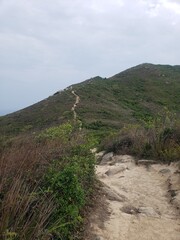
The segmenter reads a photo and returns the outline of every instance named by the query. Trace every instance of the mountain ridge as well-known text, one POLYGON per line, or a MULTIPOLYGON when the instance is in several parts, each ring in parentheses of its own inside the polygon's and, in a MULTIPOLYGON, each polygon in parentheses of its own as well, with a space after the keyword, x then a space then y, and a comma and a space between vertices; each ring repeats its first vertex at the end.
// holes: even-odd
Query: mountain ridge
POLYGON ((171 111, 179 115, 179 107, 180 75, 180 66, 178 65, 173 66, 169 65, 156 65, 148 63, 144 63, 128 69, 117 74, 109 78, 103 78, 99 76, 94 77, 77 84, 74 84, 61 91, 56 92, 55 94, 37 103, 16 112, 0 117, 0 133, 10 134, 12 130, 15 134, 29 130, 40 129, 53 125, 57 125, 69 120, 73 120, 73 114, 71 110, 75 100, 73 95, 71 92, 72 88, 79 96, 81 100, 76 109, 79 119, 85 127, 90 127, 98 121, 102 126, 120 128, 126 123, 135 123, 150 118, 159 113, 162 109, 166 107, 171 111))

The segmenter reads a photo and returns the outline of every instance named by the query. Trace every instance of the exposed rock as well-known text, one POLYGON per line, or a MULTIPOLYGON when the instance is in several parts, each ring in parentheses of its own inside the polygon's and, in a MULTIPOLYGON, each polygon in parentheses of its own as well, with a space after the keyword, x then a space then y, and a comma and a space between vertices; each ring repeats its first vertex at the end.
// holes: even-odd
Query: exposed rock
POLYGON ((117 163, 128 163, 126 162, 130 163, 128 162, 134 162, 134 158, 132 156, 126 155, 116 155, 114 156, 113 156, 112 160, 116 162, 117 163))
POLYGON ((167 192, 170 194, 171 200, 171 202, 176 195, 176 191, 172 189, 171 189, 167 192))
POLYGON ((144 165, 148 166, 146 165, 155 164, 158 162, 154 160, 138 160, 138 164, 144 165))
POLYGON ((170 189, 173 190, 180 190, 180 177, 179 173, 176 173, 172 175, 169 180, 170 182, 170 189))
POLYGON ((159 173, 164 174, 171 173, 170 169, 163 169, 159 171, 159 173))
POLYGON ((95 153, 95 156, 97 160, 101 159, 105 153, 105 151, 100 151, 102 152, 95 153))
POLYGON ((100 161, 100 165, 104 165, 108 163, 107 162, 111 161, 113 156, 113 152, 112 152, 105 154, 102 158, 101 163, 100 161))
POLYGON ((116 164, 116 163, 113 159, 110 163, 109 161, 109 165, 112 166, 116 164))
POLYGON ((103 188, 106 194, 107 194, 107 198, 111 201, 115 201, 122 202, 126 201, 128 199, 123 195, 119 194, 114 191, 106 186, 103 187, 103 188))
POLYGON ((180 213, 180 176, 177 170, 173 175, 169 177, 169 190, 168 192, 170 193, 171 201, 176 208, 177 208, 179 213, 180 213))
POLYGON ((122 172, 128 168, 125 166, 117 166, 119 167, 115 167, 110 169, 106 172, 104 173, 108 176, 111 176, 116 174, 122 172))
POLYGON ((96 236, 94 240, 104 240, 104 238, 100 236, 96 236))
POLYGON ((126 205, 128 206, 123 206, 121 209, 121 211, 127 214, 135 215, 139 213, 138 209, 130 205, 126 205))
POLYGON ((139 207, 138 210, 138 212, 147 216, 152 217, 158 218, 159 216, 159 214, 151 207, 139 207))
POLYGON ((180 212, 180 191, 176 191, 176 194, 172 201, 173 203, 180 212))
POLYGON ((108 217, 105 221, 103 227, 99 227, 99 222, 94 223, 94 237, 86 240, 95 239, 96 236, 101 236, 105 239, 112 240, 141 239, 145 240, 152 239, 164 240, 165 239, 172 240, 179 239, 179 227, 180 180, 179 172, 180 170, 178 163, 168 164, 159 163, 155 161, 148 160, 139 162, 146 165, 137 165, 135 159, 133 163, 129 157, 114 155, 106 164, 97 166, 97 171, 98 177, 102 184, 103 191, 109 213, 108 217))

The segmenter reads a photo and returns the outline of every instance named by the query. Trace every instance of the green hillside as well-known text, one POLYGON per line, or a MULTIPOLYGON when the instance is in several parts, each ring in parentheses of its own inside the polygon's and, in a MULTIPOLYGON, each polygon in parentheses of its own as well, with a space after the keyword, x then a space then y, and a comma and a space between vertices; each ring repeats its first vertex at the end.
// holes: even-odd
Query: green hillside
POLYGON ((177 120, 180 114, 179 108, 180 94, 180 66, 173 66, 142 64, 109 78, 96 77, 70 87, 62 91, 57 92, 52 96, 38 103, 19 111, 0 118, 0 173, 1 177, 0 200, 0 240, 30 240, 34 239, 45 240, 74 240, 87 239, 84 235, 86 228, 89 228, 89 212, 96 209, 95 205, 103 199, 104 193, 95 175, 95 167, 98 162, 92 150, 96 148, 99 151, 112 152, 116 154, 129 154, 134 156, 138 159, 153 159, 159 162, 170 163, 174 161, 179 161, 180 151, 180 126, 177 120))
POLYGON ((107 79, 103 79, 99 77, 94 78, 90 80, 75 86, 81 99, 80 105, 77 110, 81 119, 86 122, 101 121, 110 126, 120 127, 125 123, 131 123, 136 122, 142 119, 146 120, 146 119, 155 115, 161 111, 166 107, 170 110, 179 114, 180 90, 180 66, 168 66, 145 64, 143 64, 123 72, 107 79))
POLYGON ((15 134, 24 132, 28 130, 35 131, 33 130, 42 129, 51 126, 60 124, 68 120, 73 120, 73 115, 71 109, 76 97, 71 93, 72 89, 80 96, 80 102, 76 109, 79 119, 81 120, 85 127, 92 128, 98 124, 107 127, 120 128, 126 123, 134 123, 141 120, 145 120, 164 110, 165 106, 171 111, 179 115, 180 91, 180 66, 159 65, 147 64, 142 64, 120 73, 110 78, 95 77, 56 93, 48 98, 36 104, 17 112, 5 116, 0 118, 0 134, 15 134))

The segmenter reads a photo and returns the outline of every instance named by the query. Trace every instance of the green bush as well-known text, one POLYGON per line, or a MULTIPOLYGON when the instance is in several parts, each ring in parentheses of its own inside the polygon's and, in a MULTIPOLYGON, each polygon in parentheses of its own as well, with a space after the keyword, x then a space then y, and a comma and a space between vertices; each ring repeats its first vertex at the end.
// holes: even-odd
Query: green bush
POLYGON ((3 148, 0 152, 0 156, 2 175, 2 182, 0 196, 0 239, 5 240, 37 239, 42 240, 46 239, 65 240, 76 239, 77 228, 81 226, 83 220, 81 216, 84 205, 86 204, 93 188, 94 180, 95 157, 90 150, 96 143, 96 139, 88 135, 87 132, 79 131, 78 127, 67 123, 62 126, 51 128, 44 131, 37 137, 33 135, 25 138, 25 135, 15 139, 8 148, 3 148))
POLYGON ((49 128, 45 130, 37 136, 37 139, 40 141, 47 140, 51 140, 58 139, 66 143, 69 139, 71 135, 73 130, 73 126, 69 123, 66 123, 59 126, 55 127, 53 127, 49 128))
POLYGON ((43 193, 52 195, 55 200, 56 204, 56 209, 54 210, 53 217, 51 220, 52 225, 50 226, 49 231, 56 239, 69 239, 73 232, 76 228, 82 221, 81 215, 80 213, 82 208, 85 204, 87 198, 90 194, 95 177, 94 176, 95 159, 93 154, 91 154, 88 143, 83 145, 76 146, 72 149, 69 156, 58 160, 54 160, 47 172, 44 179, 43 188, 43 193))
POLYGON ((105 140, 101 147, 106 149, 106 151, 112 151, 117 154, 131 154, 135 155, 139 157, 152 158, 162 161, 168 162, 175 161, 179 159, 180 151, 179 142, 180 144, 180 129, 179 124, 176 124, 175 116, 166 110, 164 114, 160 115, 155 118, 149 118, 147 122, 143 120, 142 125, 128 125, 122 129, 119 133, 112 137, 105 140))
POLYGON ((105 127, 105 124, 102 123, 102 121, 94 121, 94 122, 87 124, 88 123, 84 124, 84 127, 88 129, 97 130, 101 129, 105 127))
POLYGON ((80 182, 78 178, 77 171, 78 165, 67 166, 61 171, 57 170, 55 167, 51 167, 48 172, 45 179, 47 185, 44 191, 53 195, 56 203, 56 208, 53 213, 53 217, 52 221, 54 224, 49 228, 49 232, 60 239, 69 238, 72 232, 72 231, 82 219, 81 220, 80 213, 80 209, 84 206, 85 202, 85 194, 80 182))

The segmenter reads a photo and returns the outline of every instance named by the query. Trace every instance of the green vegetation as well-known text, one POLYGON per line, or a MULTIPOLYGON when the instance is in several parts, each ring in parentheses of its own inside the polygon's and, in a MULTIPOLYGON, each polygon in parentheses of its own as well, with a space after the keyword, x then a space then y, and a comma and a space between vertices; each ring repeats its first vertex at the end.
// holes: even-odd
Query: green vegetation
POLYGON ((49 128, 40 133, 37 137, 38 140, 41 141, 51 140, 58 139, 62 141, 60 142, 64 142, 67 143, 70 138, 73 131, 73 127, 70 123, 66 123, 61 125, 60 126, 54 127, 49 128))
POLYGON ((0 117, 0 134, 3 135, 13 136, 19 134, 41 130, 51 126, 57 126, 68 121, 68 120, 72 120, 73 116, 72 111, 71 113, 71 108, 74 102, 74 96, 72 95, 70 90, 65 90, 46 99, 38 103, 19 111, 6 116, 0 117))
POLYGON ((94 169, 96 160, 90 150, 97 147, 101 150, 112 151, 117 154, 132 154, 138 157, 158 159, 164 162, 176 161, 180 155, 180 124, 177 120, 180 115, 179 109, 180 95, 180 67, 147 64, 143 64, 123 72, 108 79, 99 77, 92 78, 82 83, 74 85, 73 89, 80 98, 80 102, 76 105, 77 121, 74 122, 72 109, 75 99, 70 88, 56 94, 34 105, 22 110, 0 118, 0 174, 1 178, 0 191, 0 240, 30 240, 34 239, 43 240, 67 240, 80 239, 80 228, 84 221, 82 212, 87 203, 94 187, 95 179, 94 169))
POLYGON ((76 239, 78 236, 77 228, 83 221, 81 214, 82 209, 88 201, 89 196, 92 191, 94 182, 94 168, 95 162, 94 155, 90 152, 90 148, 94 145, 93 138, 87 137, 84 131, 79 132, 76 127, 69 123, 57 127, 53 127, 45 130, 36 136, 21 136, 15 139, 10 146, 5 146, 1 152, 0 156, 1 168, 0 220, 0 231, 2 240, 43 239, 76 239))
POLYGON ((175 115, 170 112, 166 109, 163 115, 159 115, 146 121, 142 121, 142 125, 136 124, 132 124, 128 125, 123 128, 119 132, 114 135, 110 137, 108 136, 101 144, 100 148, 104 149, 108 152, 112 151, 117 154, 129 154, 137 156, 139 158, 148 158, 155 159, 162 162, 169 163, 172 161, 178 161, 180 154, 180 126, 176 120, 175 115))
POLYGON ((123 72, 108 79, 99 78, 95 78, 80 84, 74 86, 81 99, 80 105, 77 109, 77 112, 83 122, 90 124, 97 121, 101 121, 105 126, 118 129, 127 124, 136 124, 141 123, 142 119, 147 120, 156 116, 159 112, 163 112, 163 108, 166 107, 172 112, 180 115, 179 109, 180 75, 180 69, 176 67, 159 65, 143 64, 123 72))
MULTIPOLYGON (((180 75, 180 67, 178 66, 159 65, 147 64, 143 64, 130 69, 129 69, 110 78, 95 77, 79 84, 73 85, 73 90, 80 96, 80 102, 76 109, 79 118, 88 129, 96 122, 100 122, 104 127, 118 129, 122 127, 126 124, 134 124, 141 123, 142 119, 146 120, 151 117, 155 117, 159 112, 163 112, 163 108, 167 107, 171 112, 176 113, 178 118, 180 115, 179 109, 180 75)), ((36 104, 25 109, 9 115, 0 118, 0 134, 13 136, 17 134, 37 131, 53 126, 53 127, 73 119, 73 114, 71 109, 75 101, 75 96, 71 93, 71 89, 69 88, 50 97, 36 104)))

